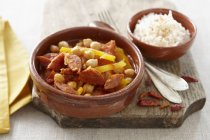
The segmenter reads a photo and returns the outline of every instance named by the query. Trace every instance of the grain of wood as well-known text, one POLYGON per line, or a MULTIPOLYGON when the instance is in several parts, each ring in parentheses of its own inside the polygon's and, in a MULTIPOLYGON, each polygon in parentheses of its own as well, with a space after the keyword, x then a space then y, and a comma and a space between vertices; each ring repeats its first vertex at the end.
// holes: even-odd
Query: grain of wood
MULTIPOLYGON (((184 109, 178 112, 171 112, 170 109, 165 109, 161 110, 157 107, 155 108, 139 107, 136 105, 137 99, 140 93, 145 91, 156 90, 155 86, 147 87, 144 84, 145 76, 140 87, 139 85, 139 90, 134 100, 126 109, 121 112, 105 118, 95 119, 90 119, 86 120, 68 117, 62 115, 49 109, 48 107, 40 102, 39 98, 34 97, 34 103, 36 107, 49 114, 55 119, 60 126, 65 127, 134 127, 132 128, 141 127, 177 127, 181 125, 187 116, 196 111, 202 109, 206 99, 202 85, 200 81, 199 82, 190 84, 190 89, 186 91, 178 93, 182 96, 185 107, 184 109)), ((130 17, 137 12, 144 9, 156 7, 161 7, 175 9, 174 5, 168 2, 163 1, 159 0, 152 0, 153 2, 146 0, 122 0, 119 4, 119 0, 72 0, 70 1, 66 0, 62 1, 54 0, 50 0, 46 5, 44 13, 43 25, 43 29, 42 36, 43 38, 59 30, 71 27, 78 26, 82 26, 87 25, 90 21, 99 19, 97 15, 100 11, 104 9, 108 9, 122 33, 126 36, 126 26, 130 17)), ((199 79, 191 54, 189 53, 182 57, 178 60, 172 62, 158 63, 154 63, 158 66, 170 72, 174 73, 178 75, 190 75, 199 79)))

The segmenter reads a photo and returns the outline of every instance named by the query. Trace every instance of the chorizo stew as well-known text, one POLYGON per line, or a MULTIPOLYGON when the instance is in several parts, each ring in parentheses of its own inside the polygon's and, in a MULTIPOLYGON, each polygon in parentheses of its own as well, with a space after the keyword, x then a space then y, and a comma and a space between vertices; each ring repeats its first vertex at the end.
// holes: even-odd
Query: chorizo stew
POLYGON ((51 45, 49 52, 41 56, 37 56, 36 59, 38 59, 40 64, 40 74, 43 79, 49 84, 60 90, 65 92, 67 94, 74 94, 86 96, 94 96, 106 94, 122 89, 126 86, 132 81, 135 76, 135 72, 130 62, 130 60, 121 48, 117 47, 115 41, 111 40, 105 43, 94 41, 88 38, 79 41, 75 43, 71 46, 67 41, 61 41, 56 45, 51 45))

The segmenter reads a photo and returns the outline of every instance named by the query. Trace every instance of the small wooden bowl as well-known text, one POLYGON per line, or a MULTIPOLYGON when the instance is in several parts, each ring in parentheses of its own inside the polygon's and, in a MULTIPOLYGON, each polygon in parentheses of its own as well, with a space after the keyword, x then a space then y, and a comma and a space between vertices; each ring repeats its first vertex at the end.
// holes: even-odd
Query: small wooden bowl
POLYGON ((167 61, 176 59, 184 55, 191 46, 195 38, 196 34, 196 27, 188 17, 176 11, 172 10, 173 18, 179 22, 180 23, 187 29, 189 30, 191 37, 189 41, 183 44, 181 44, 177 46, 164 47, 151 45, 145 43, 136 38, 133 33, 138 20, 142 18, 144 16, 150 13, 164 14, 168 14, 170 9, 162 9, 159 8, 155 9, 149 9, 141 11, 135 14, 129 21, 127 29, 129 38, 136 44, 141 51, 144 57, 154 61, 167 61))
POLYGON ((30 70, 32 79, 35 85, 40 92, 39 96, 42 101, 52 109, 59 112, 64 115, 72 117, 87 118, 94 118, 106 116, 120 111, 130 104, 138 88, 143 76, 144 72, 144 65, 142 56, 140 52, 136 46, 127 39, 111 31, 94 27, 74 27, 76 28, 71 28, 63 30, 49 36, 42 41, 35 49, 31 57, 30 66, 30 70), (80 40, 85 38, 90 38, 94 40, 102 41, 106 42, 111 40, 115 40, 117 45, 125 50, 126 53, 132 57, 133 61, 134 68, 136 72, 136 75, 132 82, 126 87, 118 91, 109 94, 97 96, 78 96, 80 95, 67 94, 55 88, 48 84, 40 77, 39 72, 39 62, 37 61, 36 56, 42 55, 49 50, 49 46, 53 44, 57 44, 59 41, 64 40, 68 41, 75 40, 80 40))

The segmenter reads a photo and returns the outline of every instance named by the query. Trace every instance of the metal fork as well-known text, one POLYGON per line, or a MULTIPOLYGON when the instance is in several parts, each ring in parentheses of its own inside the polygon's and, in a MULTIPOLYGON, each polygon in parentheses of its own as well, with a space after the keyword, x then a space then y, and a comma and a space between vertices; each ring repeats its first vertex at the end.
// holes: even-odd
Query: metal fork
MULTIPOLYGON (((146 70, 147 72, 150 76, 153 82, 156 87, 165 98, 172 102, 177 103, 181 103, 182 101, 181 96, 175 91, 173 90, 185 90, 189 88, 188 84, 187 83, 184 79, 181 78, 160 68, 148 63, 149 62, 145 62, 146 70)), ((109 11, 107 10, 105 10, 99 13, 98 14, 99 20, 109 24, 112 27, 119 33, 120 33, 120 31, 113 19, 109 11)))
POLYGON ((107 10, 103 10, 105 11, 100 11, 102 12, 98 13, 98 16, 100 20, 105 22, 109 24, 111 26, 119 33, 120 33, 120 31, 116 24, 111 16, 110 12, 107 10))

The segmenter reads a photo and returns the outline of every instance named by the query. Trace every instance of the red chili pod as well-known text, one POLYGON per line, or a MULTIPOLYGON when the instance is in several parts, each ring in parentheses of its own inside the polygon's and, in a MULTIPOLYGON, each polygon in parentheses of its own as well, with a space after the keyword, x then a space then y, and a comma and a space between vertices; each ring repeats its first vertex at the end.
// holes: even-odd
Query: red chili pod
POLYGON ((198 82, 198 80, 190 76, 183 76, 180 78, 182 78, 187 82, 189 83, 198 82))
POLYGON ((166 108, 170 106, 170 103, 166 100, 164 100, 160 105, 160 109, 162 109, 166 108))
POLYGON ((148 76, 145 81, 145 86, 148 87, 152 86, 152 81, 150 77, 148 76))
POLYGON ((181 110, 184 106, 181 104, 172 104, 171 107, 171 111, 173 112, 181 110))
POLYGON ((148 93, 149 92, 144 92, 140 94, 139 99, 140 100, 145 98, 149 96, 148 93))
POLYGON ((159 106, 159 102, 155 101, 157 100, 147 99, 142 99, 138 101, 138 105, 141 106, 152 107, 159 106))
POLYGON ((150 97, 156 98, 157 99, 162 100, 163 98, 160 94, 154 91, 152 91, 148 93, 150 97))

